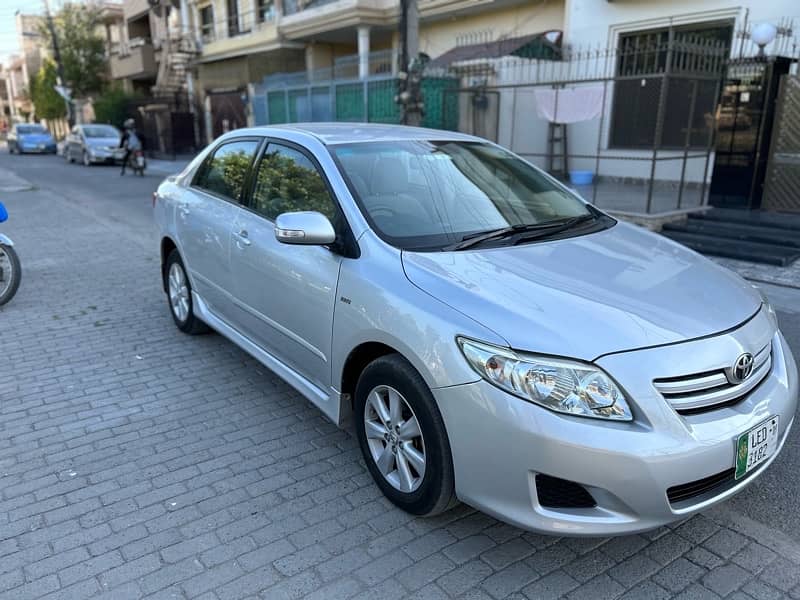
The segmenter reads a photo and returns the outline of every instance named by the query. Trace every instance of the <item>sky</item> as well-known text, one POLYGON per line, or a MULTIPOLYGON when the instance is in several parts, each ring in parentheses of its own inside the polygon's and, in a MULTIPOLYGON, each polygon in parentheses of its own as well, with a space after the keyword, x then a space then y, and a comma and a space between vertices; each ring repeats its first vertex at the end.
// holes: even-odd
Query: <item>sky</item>
POLYGON ((43 12, 43 4, 42 0, 0 0, 0 62, 5 63, 10 55, 19 52, 18 48, 15 21, 15 14, 17 10, 27 13, 39 13, 43 12))

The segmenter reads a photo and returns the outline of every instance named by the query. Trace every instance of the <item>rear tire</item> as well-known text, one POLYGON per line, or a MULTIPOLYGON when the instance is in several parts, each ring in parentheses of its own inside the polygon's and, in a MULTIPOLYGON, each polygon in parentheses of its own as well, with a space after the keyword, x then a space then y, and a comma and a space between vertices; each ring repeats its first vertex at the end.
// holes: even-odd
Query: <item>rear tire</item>
POLYGON ((7 256, 10 268, 7 274, 4 269, 0 281, 0 306, 4 305, 12 299, 16 293, 19 287, 22 273, 19 259, 14 248, 10 246, 0 245, 0 252, 7 256), (5 284, 8 279, 8 285, 5 284))
POLYGON ((194 315, 191 285, 178 250, 174 249, 168 256, 164 270, 164 285, 167 292, 168 302, 173 319, 178 329, 185 333, 192 335, 208 332, 208 326, 194 315))
POLYGON ((399 354, 391 354, 376 359, 365 368, 358 381, 355 394, 355 422, 358 441, 368 468, 374 480, 385 496, 399 508, 417 516, 432 516, 442 513, 457 503, 454 490, 454 473, 451 451, 443 420, 430 390, 418 371, 399 354))

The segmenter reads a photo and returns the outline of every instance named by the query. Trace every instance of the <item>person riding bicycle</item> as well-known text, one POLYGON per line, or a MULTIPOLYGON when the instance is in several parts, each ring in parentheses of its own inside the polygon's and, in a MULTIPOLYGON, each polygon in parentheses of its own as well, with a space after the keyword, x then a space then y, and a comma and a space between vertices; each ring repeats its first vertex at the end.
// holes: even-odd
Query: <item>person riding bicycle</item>
POLYGON ((120 141, 119 147, 125 149, 125 153, 122 162, 122 166, 120 175, 124 175, 129 160, 133 152, 140 150, 142 150, 142 144, 140 139, 135 130, 135 119, 129 118, 124 121, 123 125, 124 131, 120 141))

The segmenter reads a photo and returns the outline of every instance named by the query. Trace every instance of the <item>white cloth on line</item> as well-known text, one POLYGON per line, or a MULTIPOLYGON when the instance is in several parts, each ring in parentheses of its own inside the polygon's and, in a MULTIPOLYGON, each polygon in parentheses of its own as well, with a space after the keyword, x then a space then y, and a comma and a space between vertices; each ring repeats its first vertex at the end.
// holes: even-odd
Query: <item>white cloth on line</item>
POLYGON ((569 89, 564 88, 554 89, 535 89, 534 94, 538 116, 550 122, 565 123, 575 123, 594 119, 600 115, 604 90, 602 86, 583 86, 569 89))

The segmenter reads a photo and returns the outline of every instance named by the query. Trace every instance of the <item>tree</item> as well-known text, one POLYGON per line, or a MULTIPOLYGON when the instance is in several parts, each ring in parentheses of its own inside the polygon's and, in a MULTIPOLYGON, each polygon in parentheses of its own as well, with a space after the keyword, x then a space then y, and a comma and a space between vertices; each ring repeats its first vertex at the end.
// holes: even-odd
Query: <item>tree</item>
POLYGON ((50 60, 46 60, 38 72, 31 81, 30 90, 31 99, 35 107, 35 113, 39 118, 50 119, 57 119, 65 116, 66 112, 64 99, 55 91, 54 87, 57 82, 57 75, 55 63, 50 60))
MULTIPOLYGON (((107 62, 104 39, 96 32, 101 28, 100 9, 95 2, 79 3, 70 2, 62 5, 61 9, 53 17, 53 23, 59 46, 64 73, 64 84, 71 89, 73 97, 83 97, 91 93, 100 91, 104 87, 107 62)), ((49 47, 52 47, 52 34, 44 21, 39 29, 49 47)))
POLYGON ((99 123, 109 123, 121 128, 123 125, 124 120, 132 116, 129 112, 131 104, 136 98, 136 96, 128 94, 119 86, 112 86, 94 100, 93 104, 95 113, 95 120, 99 123))

